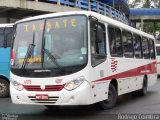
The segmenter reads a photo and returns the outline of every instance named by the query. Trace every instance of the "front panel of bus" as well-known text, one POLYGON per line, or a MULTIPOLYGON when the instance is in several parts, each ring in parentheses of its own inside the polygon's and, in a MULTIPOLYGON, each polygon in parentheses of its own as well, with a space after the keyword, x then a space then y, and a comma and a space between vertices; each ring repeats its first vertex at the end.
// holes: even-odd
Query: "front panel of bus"
POLYGON ((64 16, 51 18, 47 18, 38 20, 34 20, 23 22, 17 24, 16 32, 11 56, 11 83, 10 90, 13 103, 22 104, 30 104, 61 105, 68 105, 83 104, 87 104, 92 102, 89 97, 91 94, 90 91, 91 87, 89 82, 86 80, 87 74, 86 68, 88 61, 88 31, 87 27, 88 25, 87 21, 87 17, 83 15, 72 15, 68 16, 64 16), (85 97, 89 98, 86 101, 85 97))

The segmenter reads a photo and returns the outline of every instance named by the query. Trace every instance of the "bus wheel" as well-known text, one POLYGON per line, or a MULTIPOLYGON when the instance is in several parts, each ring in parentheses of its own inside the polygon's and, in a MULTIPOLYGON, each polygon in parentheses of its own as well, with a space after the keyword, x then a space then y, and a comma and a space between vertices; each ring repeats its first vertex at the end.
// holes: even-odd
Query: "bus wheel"
POLYGON ((8 82, 4 79, 0 78, 0 98, 8 97, 9 95, 9 82, 8 82))
POLYGON ((142 88, 139 92, 140 95, 143 96, 147 95, 147 86, 148 88, 147 81, 147 77, 144 77, 143 82, 143 87, 142 88))
POLYGON ((105 109, 110 109, 114 107, 117 101, 117 92, 114 86, 115 85, 110 84, 109 87, 108 95, 108 99, 107 99, 103 101, 99 102, 100 108, 105 109))

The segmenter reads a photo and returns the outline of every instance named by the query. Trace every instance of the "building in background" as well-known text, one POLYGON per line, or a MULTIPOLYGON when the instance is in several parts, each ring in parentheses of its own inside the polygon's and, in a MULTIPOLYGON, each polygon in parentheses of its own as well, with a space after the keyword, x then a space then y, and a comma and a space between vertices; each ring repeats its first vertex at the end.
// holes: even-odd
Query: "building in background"
POLYGON ((126 14, 128 17, 129 10, 128 3, 127 5, 127 0, 0 0, 0 23, 11 23, 16 21, 20 19, 32 16, 44 14, 49 13, 57 12, 70 11, 89 10, 101 13, 102 14, 106 15, 123 22, 127 23, 127 19, 129 18, 125 18, 126 14))
POLYGON ((132 26, 138 29, 142 29, 141 30, 153 35, 154 35, 157 40, 160 41, 160 8, 133 8, 131 9, 130 10, 130 19, 132 22, 132 26))
MULTIPOLYGON (((129 5, 132 7, 131 4, 129 4, 129 0, 0 0, 0 23, 13 23, 20 19, 28 17, 33 16, 49 13, 61 12, 66 11, 74 11, 85 10, 94 11, 105 15, 113 18, 137 28, 154 35, 157 38, 159 38, 160 30, 160 22, 158 22, 160 19, 159 14, 160 16, 160 8, 135 8, 129 9, 129 5)), ((132 1, 137 1, 132 5, 137 6, 137 5, 142 7, 147 6, 153 6, 151 3, 147 5, 147 1, 145 4, 142 4, 142 1, 138 0, 134 0, 132 1)), ((158 2, 153 5, 157 7, 160 3, 160 2, 158 2)))

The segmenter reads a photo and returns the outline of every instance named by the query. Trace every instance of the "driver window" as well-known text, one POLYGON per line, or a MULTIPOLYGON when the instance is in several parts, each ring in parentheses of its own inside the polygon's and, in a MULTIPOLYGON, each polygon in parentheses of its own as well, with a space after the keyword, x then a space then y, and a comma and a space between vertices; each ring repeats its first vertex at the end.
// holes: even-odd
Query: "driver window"
POLYGON ((104 24, 93 21, 90 22, 90 28, 91 26, 90 30, 91 38, 91 62, 93 67, 105 61, 106 57, 106 37, 105 39, 106 33, 105 26, 104 24))

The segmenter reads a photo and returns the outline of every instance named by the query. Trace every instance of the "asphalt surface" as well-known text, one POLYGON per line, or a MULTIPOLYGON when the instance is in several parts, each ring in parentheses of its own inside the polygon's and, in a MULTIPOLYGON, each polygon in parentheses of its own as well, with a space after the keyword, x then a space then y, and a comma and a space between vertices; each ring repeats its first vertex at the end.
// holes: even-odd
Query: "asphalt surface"
POLYGON ((131 94, 127 94, 122 96, 119 96, 117 105, 113 109, 105 110, 100 110, 96 105, 84 106, 79 106, 61 107, 58 109, 54 109, 50 110, 48 109, 44 106, 21 105, 17 105, 13 104, 12 103, 10 98, 1 98, 0 101, 0 120, 83 120, 133 120, 140 119, 147 120, 151 120, 151 119, 155 120, 159 120, 160 118, 160 79, 158 79, 157 84, 148 88, 148 95, 143 97, 141 96, 132 96, 131 94))

